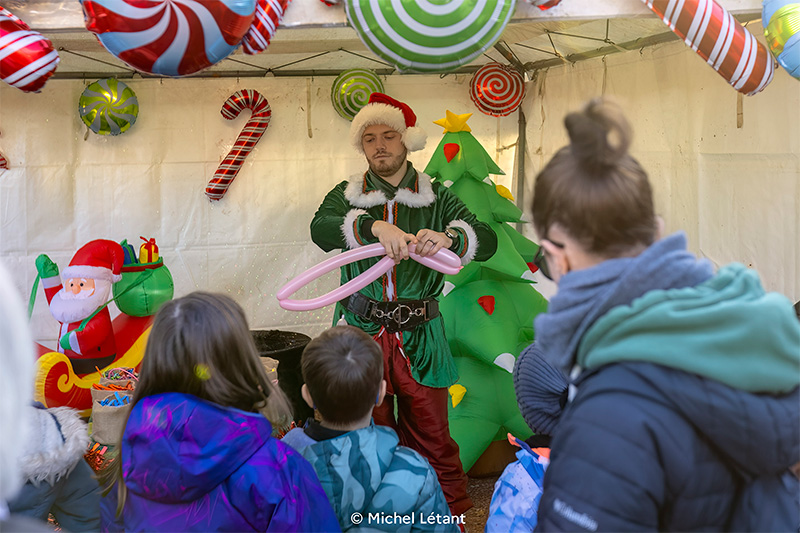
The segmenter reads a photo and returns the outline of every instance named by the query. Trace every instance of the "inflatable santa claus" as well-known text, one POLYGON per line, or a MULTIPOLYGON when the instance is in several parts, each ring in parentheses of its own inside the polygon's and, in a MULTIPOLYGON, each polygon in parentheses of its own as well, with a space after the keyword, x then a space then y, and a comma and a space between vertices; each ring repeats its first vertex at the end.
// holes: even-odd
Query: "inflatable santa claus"
POLYGON ((75 374, 86 374, 104 368, 116 359, 116 347, 110 314, 105 304, 109 301, 112 284, 120 280, 124 256, 123 249, 118 243, 108 240, 95 240, 86 244, 76 252, 69 265, 60 277, 58 267, 45 253, 36 258, 36 266, 43 285, 52 315, 61 323, 59 335, 58 351, 65 354, 71 361, 75 374))

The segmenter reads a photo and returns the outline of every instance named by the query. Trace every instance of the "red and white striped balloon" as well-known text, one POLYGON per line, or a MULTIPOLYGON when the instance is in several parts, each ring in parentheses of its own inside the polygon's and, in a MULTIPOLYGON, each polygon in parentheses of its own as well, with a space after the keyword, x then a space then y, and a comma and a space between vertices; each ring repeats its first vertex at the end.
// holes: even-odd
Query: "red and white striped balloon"
POLYGON ((525 94, 524 79, 519 72, 499 63, 490 63, 480 68, 474 75, 470 83, 470 97, 481 112, 491 116, 505 116, 516 110, 521 104, 525 94))
POLYGON ((250 109, 253 113, 244 128, 240 133, 233 147, 222 162, 206 187, 206 194, 210 200, 217 201, 222 198, 237 175, 245 159, 258 142, 268 126, 271 118, 271 109, 265 97, 255 90, 246 89, 237 92, 230 96, 224 103, 220 112, 227 120, 233 120, 245 109, 250 109))
POLYGON ((227 57, 237 48, 254 21, 257 0, 81 0, 87 29, 96 34, 99 40, 110 53, 134 68, 144 72, 176 77, 192 74, 215 64, 227 57))
POLYGON ((0 79, 11 85, 20 89, 25 92, 39 92, 45 84, 48 79, 55 71, 60 59, 51 42, 40 33, 30 30, 27 24, 4 8, 0 6, 0 79))
POLYGON ((253 22, 248 32, 242 41, 243 51, 245 54, 254 55, 266 50, 282 19, 290 0, 258 0, 255 17, 253 22))
POLYGON ((766 48, 726 10, 713 0, 641 0, 657 15, 700 56, 738 91, 747 95, 752 95, 761 91, 773 79, 774 67, 772 58, 766 48))

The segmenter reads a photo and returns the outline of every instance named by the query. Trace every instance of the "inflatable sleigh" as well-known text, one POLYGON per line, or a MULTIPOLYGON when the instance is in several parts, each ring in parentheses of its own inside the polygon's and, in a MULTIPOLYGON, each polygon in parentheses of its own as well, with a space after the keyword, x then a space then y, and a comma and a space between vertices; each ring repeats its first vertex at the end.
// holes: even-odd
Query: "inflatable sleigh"
MULTIPOLYGON (((36 344, 38 359, 34 398, 48 407, 68 406, 79 410, 83 416, 89 416, 92 406, 91 390, 106 370, 118 367, 140 369, 153 316, 161 305, 172 298, 174 290, 172 276, 157 253, 154 239, 145 240, 140 257, 145 263, 138 262, 132 246, 125 241, 121 243, 125 258, 121 270, 121 279, 113 284, 113 299, 121 313, 111 321, 112 334, 116 345, 116 353, 112 362, 87 374, 77 374, 69 357, 60 351, 54 351, 40 344, 36 344)), ((96 314, 104 309, 104 305, 87 318, 84 325, 96 314)))
POLYGON ((118 358, 108 366, 93 373, 79 376, 74 373, 71 362, 63 353, 55 352, 37 343, 36 346, 38 359, 34 398, 48 407, 67 406, 80 410, 82 416, 89 416, 92 405, 91 389, 93 384, 99 382, 102 372, 110 368, 121 367, 133 368, 138 371, 141 364, 153 316, 137 317, 121 314, 112 321, 117 348, 118 358))

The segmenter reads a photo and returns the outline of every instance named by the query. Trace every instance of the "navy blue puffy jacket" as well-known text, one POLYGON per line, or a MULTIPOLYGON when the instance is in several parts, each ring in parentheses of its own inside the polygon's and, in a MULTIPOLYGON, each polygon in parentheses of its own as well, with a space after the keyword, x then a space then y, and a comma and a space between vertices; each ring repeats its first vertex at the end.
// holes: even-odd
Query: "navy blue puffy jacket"
POLYGON ((800 484, 786 469, 800 460, 800 391, 781 396, 750 394, 698 376, 649 363, 637 362, 610 364, 580 378, 576 398, 567 406, 555 431, 551 464, 545 477, 537 531, 721 531, 797 531, 800 524, 800 484))

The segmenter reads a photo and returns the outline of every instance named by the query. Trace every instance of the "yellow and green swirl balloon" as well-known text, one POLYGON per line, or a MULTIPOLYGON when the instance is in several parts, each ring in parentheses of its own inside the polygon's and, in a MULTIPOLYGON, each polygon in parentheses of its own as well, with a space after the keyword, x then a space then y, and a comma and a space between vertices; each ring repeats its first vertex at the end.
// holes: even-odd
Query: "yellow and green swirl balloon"
POLYGON ((336 78, 332 86, 331 97, 333 106, 339 115, 348 120, 352 121, 355 116, 368 102, 370 95, 375 92, 383 93, 384 89, 381 80, 373 71, 365 69, 352 69, 343 72, 336 78))
POLYGON ((497 41, 515 10, 516 0, 346 0, 346 11, 348 19, 363 41, 375 54, 396 66, 402 71, 436 72, 452 70, 470 62, 490 47, 497 41))
POLYGON ((79 100, 79 110, 80 116, 84 123, 94 132, 101 135, 118 135, 128 130, 136 121, 139 109, 138 100, 133 90, 124 83, 112 78, 98 80, 88 86, 83 92, 79 100))
POLYGON ((764 0, 762 11, 762 21, 768 46, 780 65, 794 78, 800 79, 800 2, 789 0, 764 0))

